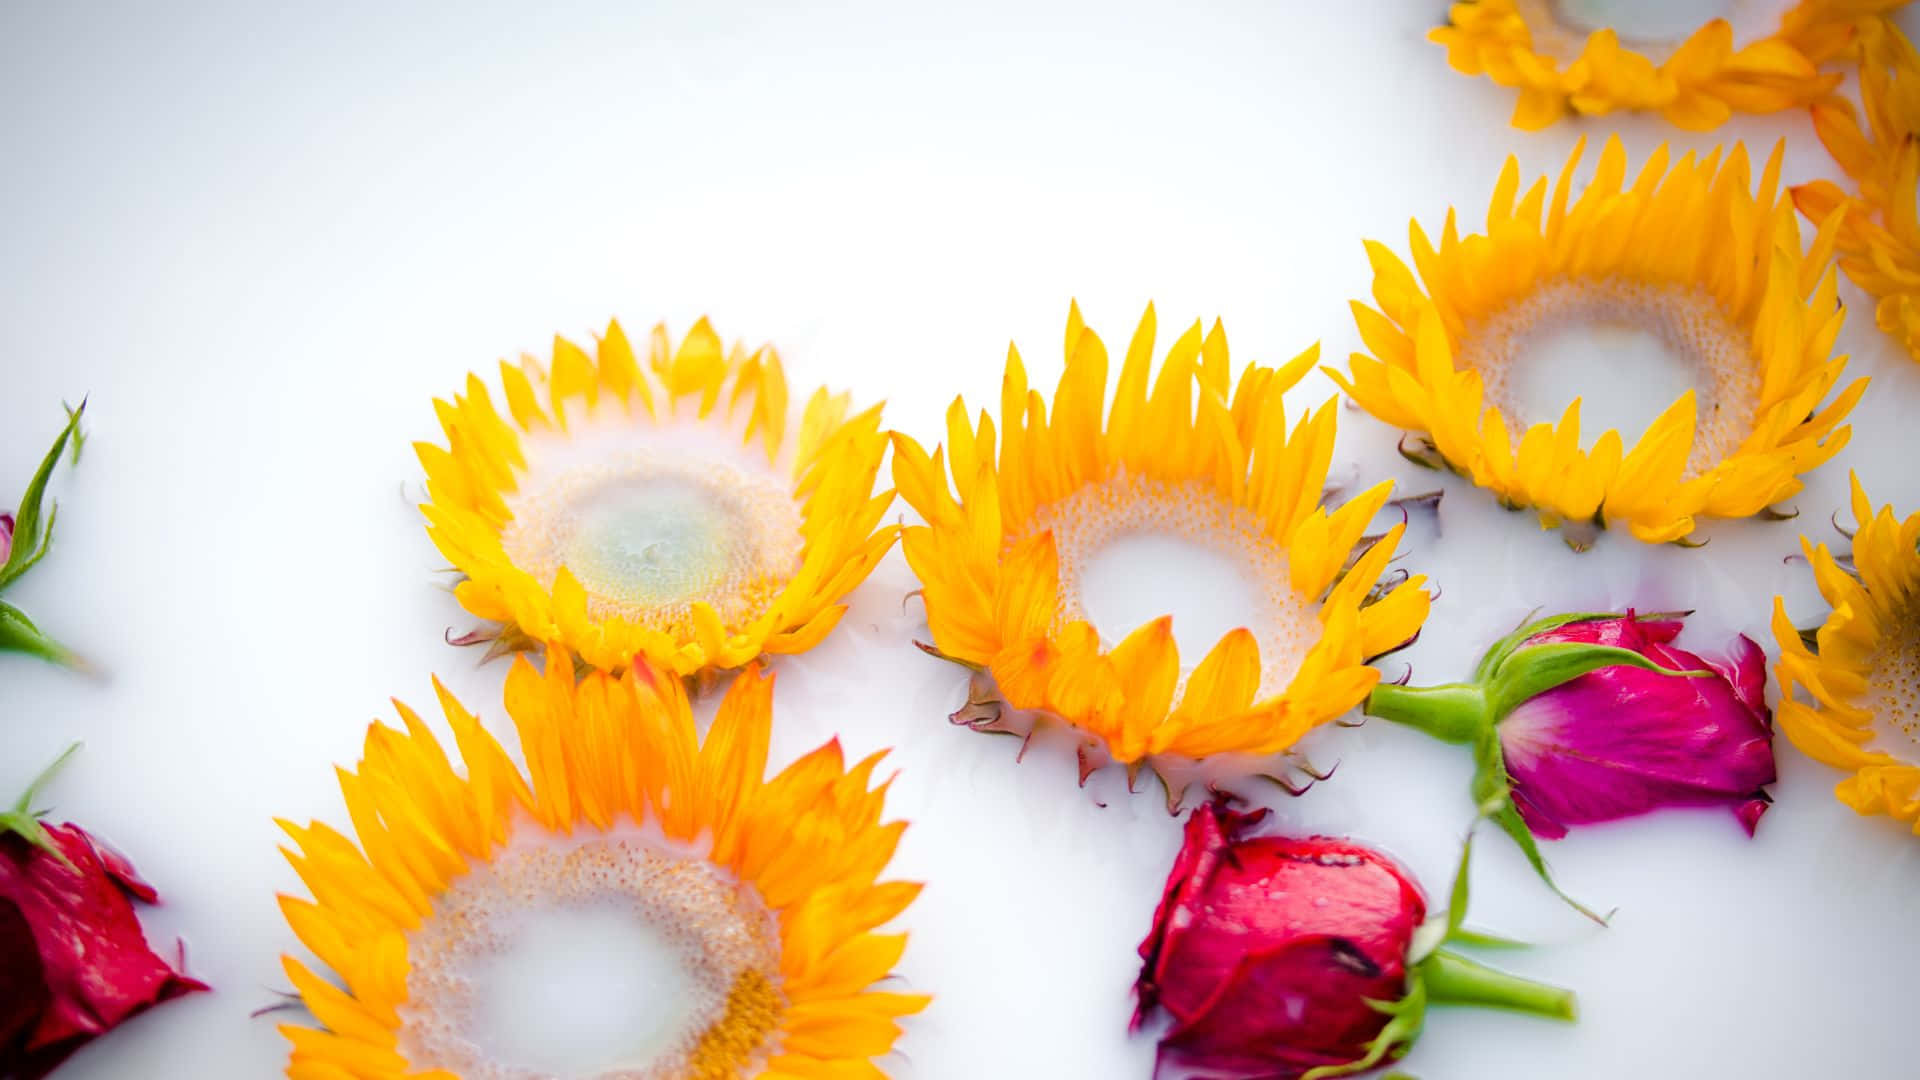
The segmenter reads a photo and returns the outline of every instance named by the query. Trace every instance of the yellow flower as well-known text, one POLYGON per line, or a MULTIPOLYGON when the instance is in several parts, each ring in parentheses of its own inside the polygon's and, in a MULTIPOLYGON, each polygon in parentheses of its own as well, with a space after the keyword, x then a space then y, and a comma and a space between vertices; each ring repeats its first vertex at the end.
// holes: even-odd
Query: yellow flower
POLYGON ((576 683, 571 660, 556 646, 542 675, 522 656, 509 674, 504 699, 528 767, 524 775, 494 738, 436 681, 436 689, 465 765, 457 768, 416 713, 396 703, 405 731, 373 723, 358 770, 338 773, 358 843, 327 825, 280 823, 296 845, 286 854, 314 898, 280 897, 291 929, 334 978, 289 955, 282 964, 320 1028, 288 1025, 290 1080, 475 1080, 536 1075, 498 1048, 502 1036, 485 1022, 487 962, 512 953, 541 915, 616 911, 657 948, 682 990, 631 1004, 647 1064, 621 1076, 880 1077, 870 1059, 888 1053, 899 1031, 894 1019, 925 1007, 924 996, 869 990, 894 969, 906 935, 873 933, 909 905, 920 886, 879 880, 905 824, 880 824, 885 789, 868 789, 878 754, 845 769, 837 742, 829 742, 764 782, 773 679, 752 666, 735 680, 702 743, 679 679, 638 663, 618 677, 595 672, 576 683))
POLYGON ((1358 403, 1383 421, 1424 435, 1431 452, 1511 507, 1534 506, 1543 525, 1624 522, 1640 540, 1665 543, 1689 536, 1696 516, 1745 517, 1801 490, 1800 476, 1840 451, 1851 430, 1838 426, 1866 388, 1861 378, 1823 407, 1844 369, 1845 357, 1831 355, 1843 318, 1829 261, 1837 219, 1803 253, 1791 202, 1778 192, 1780 149, 1771 154, 1755 194, 1743 146, 1671 164, 1662 145, 1629 186, 1623 149, 1609 137, 1592 180, 1574 200, 1577 146, 1550 195, 1545 177, 1521 193, 1518 165, 1509 157, 1492 197, 1485 234, 1460 238, 1450 212, 1437 249, 1416 221, 1410 231, 1415 272, 1379 243, 1369 242, 1376 308, 1352 305, 1368 353, 1353 354, 1351 381, 1333 372, 1358 403), (1518 399, 1516 374, 1545 339, 1568 325, 1624 325, 1655 335, 1686 368, 1693 385, 1662 413, 1632 448, 1612 429, 1583 449, 1578 398, 1552 423, 1530 423, 1518 399))
POLYGON ((1430 603, 1419 576, 1392 588, 1377 584, 1405 527, 1397 525, 1369 547, 1362 533, 1389 496, 1390 482, 1371 488, 1331 513, 1321 505, 1336 427, 1332 400, 1289 430, 1281 396, 1317 361, 1317 346, 1279 370, 1252 365, 1231 385, 1226 338, 1218 323, 1205 335, 1198 321, 1174 343, 1156 377, 1150 378, 1156 316, 1149 305, 1122 363, 1111 410, 1102 421, 1108 385, 1107 350, 1073 307, 1068 320, 1065 370, 1051 403, 1031 389, 1017 350, 1009 350, 998 425, 983 409, 975 426, 958 398, 948 412, 947 446, 930 454, 907 436, 895 435, 895 483, 926 524, 904 530, 903 551, 919 577, 935 648, 991 679, 992 703, 1063 720, 1079 731, 1083 771, 1097 767, 1098 754, 1127 765, 1228 753, 1272 755, 1286 750, 1307 731, 1358 706, 1380 677, 1368 662, 1416 635, 1430 603), (1264 586, 1257 625, 1231 630, 1196 665, 1182 662, 1168 615, 1139 626, 1116 644, 1103 639, 1082 608, 1080 573, 1094 553, 1115 537, 1140 531, 1169 532, 1227 555, 1264 586))
POLYGON ((1806 105, 1839 84, 1842 74, 1820 72, 1818 65, 1845 35, 1824 13, 1831 3, 1811 0, 1791 13, 1778 32, 1735 49, 1733 26, 1717 18, 1688 33, 1624 39, 1615 28, 1589 24, 1569 15, 1557 0, 1461 0, 1450 5, 1447 24, 1431 31, 1428 38, 1447 49, 1450 66, 1465 75, 1486 77, 1521 92, 1510 122, 1526 131, 1544 128, 1571 112, 1600 116, 1617 110, 1656 111, 1681 129, 1704 131, 1719 126, 1735 111, 1765 113, 1806 105))
POLYGON ((1776 597, 1773 626, 1782 653, 1775 670, 1781 692, 1776 721, 1797 747, 1815 759, 1853 774, 1836 787, 1837 798, 1863 815, 1886 814, 1920 831, 1920 511, 1900 521, 1888 505, 1875 512, 1856 476, 1851 491, 1857 530, 1848 567, 1825 547, 1802 539, 1820 591, 1832 609, 1810 644, 1787 618, 1783 600, 1776 597))
POLYGON ((1839 217, 1838 245, 1842 267, 1857 285, 1878 299, 1876 320, 1881 328, 1901 341, 1915 358, 1920 359, 1920 217, 1915 205, 1920 198, 1920 56, 1911 42, 1891 22, 1870 22, 1862 33, 1861 92, 1869 127, 1864 132, 1849 105, 1835 97, 1813 107, 1815 129, 1838 163, 1857 184, 1858 196, 1849 196, 1832 182, 1821 180, 1793 188, 1794 200, 1809 219, 1822 226, 1839 217))
POLYGON ((663 326, 654 329, 644 368, 615 321, 590 356, 580 347, 556 337, 549 367, 529 358, 499 366, 507 413, 503 416, 480 377, 469 375, 465 394, 434 402, 448 445, 415 444, 428 479, 427 521, 434 544, 464 576, 455 593, 468 612, 503 625, 499 641, 519 647, 558 640, 601 670, 618 671, 638 655, 683 675, 741 666, 763 653, 799 653, 820 642, 846 609, 838 601, 863 580, 892 544, 897 528, 879 525, 893 492, 872 493, 885 443, 878 406, 849 418, 846 395, 812 394, 790 438, 788 389, 778 356, 771 348, 727 350, 703 318, 674 349, 663 326))

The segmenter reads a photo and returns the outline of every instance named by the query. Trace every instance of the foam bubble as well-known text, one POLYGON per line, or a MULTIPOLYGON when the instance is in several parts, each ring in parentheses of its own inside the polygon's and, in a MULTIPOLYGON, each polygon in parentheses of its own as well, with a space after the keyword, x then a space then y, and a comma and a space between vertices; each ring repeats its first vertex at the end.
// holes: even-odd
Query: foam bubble
MULTIPOLYGON (((1672 365, 1681 386, 1696 393, 1696 432, 1683 475, 1694 478, 1735 452, 1752 432, 1762 380, 1748 337, 1705 290, 1610 277, 1559 279, 1545 282, 1511 304, 1468 326, 1456 354, 1456 363, 1480 371, 1488 403, 1502 410, 1515 446, 1532 422, 1558 422, 1560 409, 1582 390, 1598 400, 1632 396, 1649 421, 1679 395, 1650 394, 1645 382, 1621 377, 1632 357, 1593 363, 1582 357, 1575 371, 1552 362, 1555 355, 1567 355, 1559 344, 1600 333, 1651 340, 1672 365), (1552 401, 1550 416, 1542 413, 1541 401, 1552 401)), ((1583 400, 1582 433, 1588 448, 1607 425, 1593 423, 1583 400)), ((1633 432, 1616 422, 1631 451, 1633 432)))
POLYGON ((753 890, 701 857, 629 828, 570 841, 531 831, 452 884, 408 941, 409 970, 400 1049, 413 1069, 445 1069, 468 1080, 669 1080, 721 1068, 728 1075, 764 1052, 783 1005, 778 992, 779 936, 774 920, 753 890))
POLYGON ((1057 633, 1078 619, 1092 622, 1108 648, 1146 619, 1172 612, 1177 630, 1185 623, 1190 630, 1219 630, 1197 641, 1199 634, 1180 635, 1183 682, 1222 633, 1242 624, 1255 634, 1261 662, 1260 698, 1283 690, 1318 637, 1317 604, 1298 597, 1290 587, 1285 546, 1268 534, 1257 515, 1197 483, 1171 485, 1118 470, 1107 481, 1086 486, 1035 513, 1031 533, 1052 529, 1059 560, 1059 599, 1052 630, 1057 633), (1112 556, 1119 549, 1146 541, 1140 549, 1162 557, 1147 581, 1137 568, 1129 575, 1115 574, 1112 556), (1205 575, 1219 588, 1195 589, 1196 563, 1164 557, 1186 548, 1226 563, 1226 572, 1205 575), (1118 614, 1126 625, 1110 625, 1118 614), (1104 623, 1095 612, 1110 616, 1104 623))

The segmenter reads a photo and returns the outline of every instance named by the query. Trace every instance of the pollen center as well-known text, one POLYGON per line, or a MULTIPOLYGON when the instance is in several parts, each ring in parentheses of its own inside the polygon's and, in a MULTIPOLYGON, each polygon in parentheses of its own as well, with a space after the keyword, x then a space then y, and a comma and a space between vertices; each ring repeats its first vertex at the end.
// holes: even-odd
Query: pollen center
POLYGON ((1874 748, 1912 761, 1920 750, 1920 603, 1914 603, 1882 639, 1871 659, 1868 695, 1860 704, 1873 716, 1877 732, 1874 748))
POLYGON ((693 604, 704 602, 714 607, 729 630, 749 622, 766 608, 796 571, 802 549, 801 510, 788 490, 769 475, 755 475, 728 463, 640 450, 613 460, 582 464, 548 476, 511 502, 513 517, 501 535, 508 558, 549 587, 564 566, 586 590, 589 614, 596 618, 616 617, 667 632, 690 633, 693 604))
POLYGON ((545 833, 516 840, 490 863, 463 875, 437 900, 432 914, 408 938, 407 994, 399 1049, 413 1070, 443 1069, 466 1080, 677 1080, 731 1077, 765 1056, 785 1003, 779 989, 779 933, 755 892, 703 858, 627 829, 556 847, 545 833))
POLYGON ((1762 384, 1758 366, 1751 358, 1749 337, 1704 290, 1607 277, 1558 279, 1545 283, 1466 328, 1457 362, 1481 373, 1487 403, 1502 410, 1515 447, 1532 422, 1557 422, 1568 401, 1580 397, 1583 444, 1589 448, 1605 429, 1617 429, 1628 452, 1653 419, 1689 388, 1696 394, 1696 428, 1684 476, 1701 475, 1735 452, 1751 433, 1762 384))
POLYGON ((1055 634, 1078 619, 1091 622, 1109 649, 1141 624, 1171 613, 1184 671, 1190 672, 1223 635, 1238 626, 1251 630, 1259 647, 1262 679, 1259 697, 1282 691, 1318 637, 1317 605, 1301 599, 1291 589, 1284 546, 1265 532, 1257 516, 1198 484, 1171 485, 1119 471, 1106 482, 1086 486, 1035 514, 1033 531, 1052 529, 1059 560, 1059 600, 1053 627, 1055 634))

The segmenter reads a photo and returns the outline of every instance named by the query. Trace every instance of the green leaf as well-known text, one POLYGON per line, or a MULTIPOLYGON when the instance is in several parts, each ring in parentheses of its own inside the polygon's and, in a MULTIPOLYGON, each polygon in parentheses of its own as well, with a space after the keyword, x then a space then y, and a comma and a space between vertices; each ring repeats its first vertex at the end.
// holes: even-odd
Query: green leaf
POLYGON ((1607 926, 1610 916, 1604 917, 1573 898, 1561 889, 1553 879, 1533 835, 1509 798, 1500 807, 1489 814, 1519 845, 1529 864, 1544 883, 1567 904, 1601 926, 1607 926))
POLYGON ((1418 1038, 1423 1028, 1428 996, 1422 972, 1416 968, 1408 973, 1406 992, 1398 1002, 1367 1001, 1368 1006, 1389 1016, 1389 1021, 1369 1044, 1367 1054, 1354 1061, 1335 1066, 1321 1066, 1304 1073, 1300 1080, 1323 1080, 1365 1072, 1387 1061, 1402 1057, 1418 1038))
POLYGON ((0 813, 0 834, 13 833, 23 838, 27 843, 52 857, 71 870, 77 869, 40 822, 38 817, 45 811, 35 812, 32 807, 41 790, 80 749, 81 744, 77 742, 70 746, 32 780, 11 808, 0 813))
POLYGON ((57 508, 50 509, 45 527, 41 526, 41 506, 51 474, 69 440, 80 437, 80 424, 85 407, 84 399, 80 408, 68 410, 68 421, 39 466, 15 511, 15 531, 13 547, 5 564, 0 566, 0 591, 4 589, 44 556, 51 544, 54 512, 57 508))
POLYGON ((45 634, 18 608, 0 599, 0 652, 21 652, 55 663, 74 668, 85 668, 85 663, 78 656, 45 634))
POLYGON ((1515 651, 1495 672, 1487 688, 1489 708, 1496 725, 1523 702, 1581 676, 1610 666, 1631 666, 1675 677, 1703 677, 1713 675, 1710 671, 1677 671, 1668 669, 1629 649, 1578 642, 1558 642, 1526 647, 1515 651))

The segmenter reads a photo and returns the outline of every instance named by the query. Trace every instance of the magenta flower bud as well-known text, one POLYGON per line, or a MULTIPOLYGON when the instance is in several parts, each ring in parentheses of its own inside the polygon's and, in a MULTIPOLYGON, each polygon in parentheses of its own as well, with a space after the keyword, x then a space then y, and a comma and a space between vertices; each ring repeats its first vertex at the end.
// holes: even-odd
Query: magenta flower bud
POLYGON ((1532 838, 1560 839, 1569 828, 1630 817, 1668 806, 1724 806, 1750 835, 1770 802, 1764 788, 1775 780, 1770 713, 1764 703, 1764 656, 1752 639, 1737 636, 1724 657, 1703 657, 1671 645, 1683 626, 1681 616, 1638 616, 1627 613, 1562 615, 1532 623, 1501 640, 1483 657, 1473 682, 1427 687, 1380 685, 1368 699, 1367 712, 1475 747, 1479 767, 1473 796, 1524 848, 1538 872, 1547 875, 1532 838))
POLYGON ((1264 1080, 1315 1080, 1358 1073, 1398 1060, 1418 1036, 1429 1004, 1445 1002, 1509 1008, 1569 1020, 1575 1015, 1573 994, 1486 967, 1439 945, 1478 937, 1459 928, 1467 897, 1464 857, 1450 914, 1428 921, 1426 900, 1417 882, 1391 858, 1358 843, 1323 837, 1250 835, 1269 812, 1236 813, 1217 800, 1194 810, 1147 939, 1141 944, 1135 1028, 1160 1011, 1172 1021, 1160 1040, 1156 1077, 1260 1078, 1264 1080))

